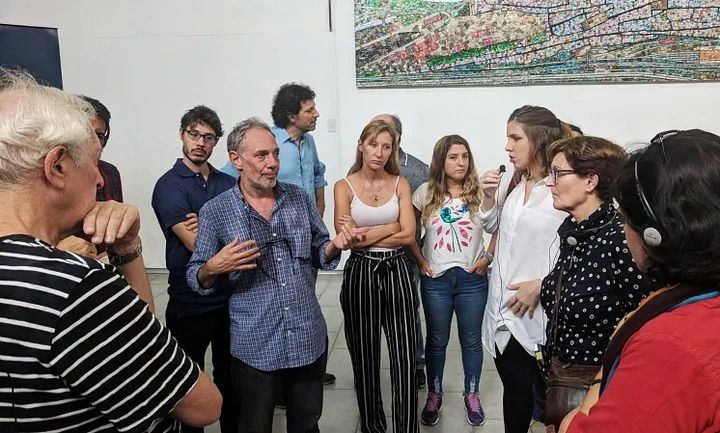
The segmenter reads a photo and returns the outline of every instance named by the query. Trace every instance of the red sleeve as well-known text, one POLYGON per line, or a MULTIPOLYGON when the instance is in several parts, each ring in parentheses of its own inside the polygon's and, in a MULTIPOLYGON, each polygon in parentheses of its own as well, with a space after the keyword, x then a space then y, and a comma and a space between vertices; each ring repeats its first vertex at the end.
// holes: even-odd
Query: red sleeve
POLYGON ((567 433, 643 432, 652 433, 660 432, 671 433, 699 432, 706 431, 716 408, 713 402, 717 386, 703 370, 705 363, 685 348, 678 337, 640 331, 641 333, 631 338, 622 353, 618 368, 597 404, 591 408, 589 415, 578 413, 569 426, 567 433))

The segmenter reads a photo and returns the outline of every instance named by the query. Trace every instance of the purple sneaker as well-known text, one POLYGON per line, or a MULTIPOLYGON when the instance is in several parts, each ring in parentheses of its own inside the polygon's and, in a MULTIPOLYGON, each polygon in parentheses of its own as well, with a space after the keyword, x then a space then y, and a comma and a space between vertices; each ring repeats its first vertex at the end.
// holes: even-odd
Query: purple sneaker
POLYGON ((468 423, 473 426, 480 426, 484 424, 485 420, 485 415, 480 402, 478 395, 474 393, 464 395, 464 400, 466 412, 466 418, 468 423))
POLYGON ((442 394, 430 392, 428 392, 426 403, 424 408, 421 414, 421 421, 424 425, 433 426, 437 424, 439 420, 440 413, 442 412, 442 394))

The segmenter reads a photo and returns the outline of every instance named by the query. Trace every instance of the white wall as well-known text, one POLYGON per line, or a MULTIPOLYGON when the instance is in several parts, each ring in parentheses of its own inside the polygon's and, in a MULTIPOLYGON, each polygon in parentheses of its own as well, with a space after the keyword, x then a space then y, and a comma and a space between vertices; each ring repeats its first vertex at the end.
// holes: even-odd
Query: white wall
MULTIPOLYGON (((622 143, 649 138, 662 129, 700 127, 720 134, 716 105, 720 98, 719 83, 690 84, 565 86, 470 88, 385 89, 356 89, 354 69, 353 1, 334 1, 335 33, 328 33, 327 0, 210 0, 200 3, 188 0, 167 1, 32 0, 0 0, 0 23, 59 27, 65 89, 99 98, 113 111, 112 136, 104 158, 117 164, 122 172, 127 201, 139 204, 143 217, 143 236, 148 267, 164 267, 164 242, 149 204, 153 184, 181 153, 177 131, 182 113, 200 102, 217 110, 226 130, 245 117, 256 114, 268 120, 272 94, 285 81, 303 81, 315 89, 322 118, 315 134, 322 159, 326 162, 329 183, 326 222, 332 231, 332 183, 344 174, 353 160, 357 137, 369 118, 382 111, 400 114, 404 125, 403 148, 429 162, 433 144, 444 134, 459 133, 471 141, 480 172, 506 162, 503 150, 505 121, 513 109, 525 104, 545 105, 566 121, 578 124, 589 134, 600 135, 622 143), (328 119, 337 119, 337 133, 328 131, 328 119)), ((224 138, 210 161, 217 165, 225 163, 224 138)))
MULTIPOLYGON (((99 98, 112 111, 111 138, 103 158, 116 164, 121 171, 126 201, 137 204, 141 211, 146 266, 164 269, 164 240, 150 205, 151 194, 156 180, 182 155, 178 132, 180 119, 184 111, 198 104, 205 104, 217 111, 227 134, 237 122, 250 116, 259 116, 269 122, 272 97, 279 86, 286 82, 295 81, 306 83, 316 91, 321 118, 315 134, 320 153, 328 163, 327 175, 330 180, 339 177, 339 152, 335 133, 328 132, 327 120, 337 117, 335 35, 328 32, 327 0, 217 0, 200 3, 187 0, 162 2, 134 0, 118 2, 67 0, 62 2, 1 0, 0 23, 58 27, 65 90, 99 98)), ((227 160, 224 137, 215 150, 210 162, 219 167, 227 160)))

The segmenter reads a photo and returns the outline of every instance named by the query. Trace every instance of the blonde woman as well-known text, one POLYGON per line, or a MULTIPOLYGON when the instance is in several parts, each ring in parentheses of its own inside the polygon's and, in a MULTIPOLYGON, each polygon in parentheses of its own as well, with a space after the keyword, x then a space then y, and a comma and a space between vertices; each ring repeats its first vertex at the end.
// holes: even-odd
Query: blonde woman
POLYGON ((349 175, 336 183, 334 189, 336 231, 350 220, 356 226, 369 228, 365 240, 354 244, 352 252, 345 266, 340 300, 345 322, 344 327, 355 379, 362 433, 385 433, 387 426, 381 397, 380 378, 380 330, 384 330, 389 350, 394 432, 417 433, 419 429, 417 419, 417 384, 415 379, 416 305, 411 275, 403 248, 415 243, 415 219, 408 180, 400 177, 397 136, 392 126, 384 121, 376 120, 369 123, 363 130, 357 145, 356 161, 349 175))
POLYGON ((439 139, 434 148, 428 182, 420 186, 413 196, 415 210, 424 226, 426 234, 422 254, 416 245, 411 248, 421 270, 421 292, 427 325, 426 364, 428 379, 428 397, 420 418, 424 425, 434 425, 438 422, 443 402, 442 380, 453 313, 457 315, 457 321, 464 373, 464 404, 468 423, 475 426, 483 424, 485 417, 478 395, 483 356, 481 333, 488 288, 486 270, 493 256, 484 251, 482 226, 478 216, 481 199, 481 190, 471 150, 467 141, 459 135, 449 135, 439 139))

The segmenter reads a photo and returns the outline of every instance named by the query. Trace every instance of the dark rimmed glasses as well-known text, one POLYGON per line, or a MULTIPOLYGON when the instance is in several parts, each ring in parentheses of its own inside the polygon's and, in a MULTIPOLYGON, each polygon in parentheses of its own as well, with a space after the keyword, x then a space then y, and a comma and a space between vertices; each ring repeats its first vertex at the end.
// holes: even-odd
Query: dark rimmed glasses
POLYGON ((188 136, 192 141, 196 141, 202 138, 204 144, 210 145, 214 146, 218 141, 218 137, 214 135, 209 133, 205 134, 202 134, 194 130, 183 129, 188 136))
POLYGON ((573 174, 578 173, 574 170, 570 169, 557 169, 551 168, 549 171, 549 176, 553 183, 557 183, 559 177, 561 177, 568 174, 573 174))
POLYGON ((105 147, 109 138, 110 134, 109 127, 103 135, 103 133, 95 132, 96 135, 100 143, 101 147, 105 147))
MULTIPOLYGON (((283 236, 279 236, 273 235, 273 237, 268 240, 261 243, 260 242, 256 243, 256 247, 261 254, 255 261, 258 269, 269 278, 277 281, 278 280, 263 268, 261 262, 264 256, 264 251, 267 251, 275 244, 283 242, 290 246, 287 238, 283 236)), ((252 228, 251 231, 251 237, 252 235, 252 228)))

